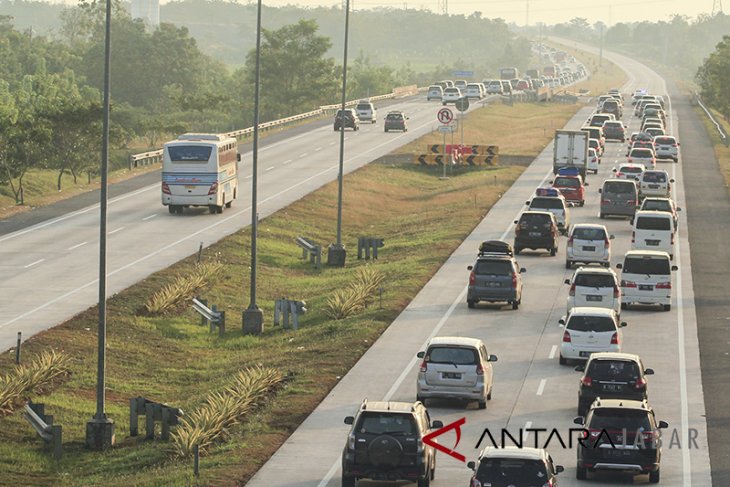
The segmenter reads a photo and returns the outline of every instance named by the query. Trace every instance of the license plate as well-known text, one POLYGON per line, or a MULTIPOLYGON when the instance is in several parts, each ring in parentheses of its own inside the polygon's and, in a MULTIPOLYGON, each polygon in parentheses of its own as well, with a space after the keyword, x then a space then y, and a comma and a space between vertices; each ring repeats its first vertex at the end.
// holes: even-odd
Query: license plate
POLYGON ((654 290, 653 289, 653 285, 639 285, 639 290, 648 291, 654 290))
POLYGON ((622 201, 614 201, 613 204, 615 206, 625 206, 626 204, 626 202, 622 201))
MULTIPOLYGON (((603 452, 606 457, 615 458, 622 458, 631 455, 631 452, 625 450, 613 448, 609 448, 603 452)), ((624 440, 617 438, 614 443, 620 443, 624 440)))
POLYGON ((602 296, 596 295, 587 295, 586 297, 588 302, 598 302, 602 301, 602 296))
POLYGON ((592 252, 596 250, 596 247, 594 246, 584 246, 582 247, 583 251, 592 252))
POLYGON ((461 373, 447 372, 443 372, 442 374, 442 378, 445 379, 461 379, 462 375, 461 373))
POLYGON ((579 356, 582 357, 591 357, 589 356, 593 353, 592 352, 586 351, 581 351, 580 353, 579 351, 579 356))
POLYGON ((660 242, 660 240, 645 240, 646 244, 646 245, 653 246, 658 246, 660 242))
POLYGON ((541 235, 541 233, 539 232, 529 232, 529 236, 534 237, 540 237, 541 235))
POLYGON ((615 384, 603 384, 602 386, 602 390, 608 392, 615 392, 619 390, 619 386, 615 384))
POLYGON ((658 189, 659 187, 660 186, 655 184, 651 184, 647 186, 650 188, 648 189, 658 189))
POLYGON ((486 283, 487 287, 501 287, 501 283, 497 282, 488 282, 486 283))
POLYGON ((195 188, 195 186, 193 185, 185 185, 185 189, 191 190, 195 188))

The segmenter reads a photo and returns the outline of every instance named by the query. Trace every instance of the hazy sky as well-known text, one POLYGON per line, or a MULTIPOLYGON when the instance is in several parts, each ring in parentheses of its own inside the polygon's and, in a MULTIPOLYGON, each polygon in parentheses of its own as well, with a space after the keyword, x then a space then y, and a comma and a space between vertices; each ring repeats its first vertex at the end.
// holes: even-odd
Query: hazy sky
MULTIPOLYGON (((525 25, 527 5, 529 1, 529 24, 533 25, 539 22, 551 24, 567 21, 575 17, 583 17, 588 19, 590 23, 600 20, 611 25, 621 21, 660 20, 668 20, 674 14, 686 15, 693 18, 700 14, 712 12, 713 0, 514 0, 411 0, 407 1, 359 0, 350 0, 355 10, 386 6, 397 8, 426 9, 436 12, 443 1, 447 1, 449 13, 468 14, 479 10, 485 18, 499 17, 519 25, 525 25)), ((305 6, 324 6, 341 5, 344 0, 263 0, 264 5, 279 6, 290 4, 305 6)), ((724 0, 727 5, 725 12, 730 12, 730 0, 724 0)), ((247 4, 250 0, 238 0, 247 4)))

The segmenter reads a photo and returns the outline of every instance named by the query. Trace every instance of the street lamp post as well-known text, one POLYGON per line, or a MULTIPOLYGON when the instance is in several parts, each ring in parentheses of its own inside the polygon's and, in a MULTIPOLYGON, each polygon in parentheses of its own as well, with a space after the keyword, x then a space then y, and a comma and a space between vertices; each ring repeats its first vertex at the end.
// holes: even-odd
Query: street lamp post
POLYGON ((344 165, 344 145, 345 141, 344 132, 344 113, 346 102, 347 70, 348 37, 349 31, 349 0, 345 0, 345 26, 343 63, 342 90, 340 113, 342 118, 340 125, 340 146, 339 157, 338 190, 337 225, 337 236, 335 244, 331 244, 328 248, 328 258, 327 262, 328 266, 344 267, 346 258, 346 250, 342 242, 342 208, 344 165))
POLYGON ((95 416, 86 424, 86 445, 90 448, 96 450, 104 450, 114 445, 115 439, 115 423, 105 414, 105 358, 106 336, 106 252, 107 202, 108 197, 107 186, 109 147, 110 93, 111 0, 106 0, 105 53, 104 77, 103 112, 103 131, 101 161, 100 221, 99 266, 98 341, 97 381, 96 394, 97 403, 95 416))
POLYGON ((260 76, 261 23, 262 0, 258 0, 257 13, 256 53, 255 74, 253 149, 252 162, 252 193, 251 216, 251 261, 250 284, 250 300, 248 308, 243 313, 242 322, 244 334, 259 334, 263 332, 263 311, 257 306, 256 299, 257 240, 258 219, 257 204, 257 175, 259 124, 260 76))

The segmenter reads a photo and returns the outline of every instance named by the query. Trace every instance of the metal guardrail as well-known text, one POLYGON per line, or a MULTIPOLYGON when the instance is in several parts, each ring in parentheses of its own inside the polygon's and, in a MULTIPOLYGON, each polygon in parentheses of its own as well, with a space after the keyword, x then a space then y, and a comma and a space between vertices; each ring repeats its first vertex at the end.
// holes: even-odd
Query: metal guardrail
MULTIPOLYGON (((339 103, 337 104, 320 106, 318 109, 308 112, 273 121, 265 122, 259 124, 259 130, 265 130, 302 120, 322 115, 327 115, 333 113, 342 106, 339 103)), ((366 99, 372 102, 399 97, 414 95, 418 93, 420 89, 415 85, 403 87, 395 87, 391 93, 369 97, 349 101, 344 104, 348 107, 356 105, 362 99, 366 99)), ((162 149, 143 153, 130 155, 129 160, 129 170, 137 167, 161 162, 163 153, 162 149)), ((221 134, 223 135, 236 138, 249 136, 253 134, 253 127, 249 127, 242 129, 221 134)))
POLYGON ((201 315, 201 325, 209 324, 211 332, 215 331, 215 327, 218 326, 219 336, 223 336, 225 333, 225 311, 218 311, 215 305, 211 305, 211 309, 207 307, 207 302, 196 297, 194 297, 192 302, 193 309, 201 315))
POLYGON ((289 328, 290 316, 292 320, 292 326, 294 330, 298 330, 299 323, 298 316, 307 312, 306 303, 305 301, 290 300, 285 298, 275 299, 274 321, 274 325, 280 325, 283 321, 283 328, 289 328))
POLYGON ((53 455, 55 460, 60 459, 62 452, 62 426, 58 424, 53 424, 53 415, 45 415, 44 404, 40 403, 33 403, 29 401, 25 406, 23 415, 30 423, 42 439, 53 447, 53 455))
POLYGON ((139 415, 145 415, 145 430, 147 439, 154 439, 155 435, 155 422, 161 422, 161 439, 167 441, 170 436, 170 426, 174 426, 179 425, 184 414, 182 409, 173 407, 147 399, 143 397, 130 398, 130 436, 138 436, 139 432, 138 419, 139 415))
POLYGON ((718 132, 723 143, 726 147, 729 146, 730 142, 728 136, 723 127, 714 117, 707 107, 703 104, 699 93, 695 93, 694 95, 698 105, 702 108, 710 120, 715 126, 718 132))
POLYGON ((305 237, 299 236, 296 240, 297 245, 302 248, 302 259, 306 260, 308 256, 311 263, 315 263, 315 268, 319 268, 321 265, 321 246, 316 244, 311 240, 305 237))

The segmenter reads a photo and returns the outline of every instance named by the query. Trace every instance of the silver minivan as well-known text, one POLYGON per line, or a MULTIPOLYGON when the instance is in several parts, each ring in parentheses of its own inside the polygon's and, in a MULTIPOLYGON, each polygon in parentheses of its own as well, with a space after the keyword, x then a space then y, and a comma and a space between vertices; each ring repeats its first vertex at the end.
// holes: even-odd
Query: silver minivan
POLYGON ((433 337, 429 343, 425 351, 418 352, 417 357, 422 359, 417 379, 417 400, 424 403, 428 399, 459 399, 469 401, 477 401, 480 409, 486 409, 486 401, 491 399, 493 383, 492 362, 498 361, 496 356, 488 354, 486 346, 480 339, 465 337, 433 337))
POLYGON ((634 180, 618 179, 609 179, 604 181, 603 187, 598 190, 601 194, 600 211, 599 217, 603 219, 607 216, 612 215, 633 217, 637 209, 639 202, 639 197, 637 185, 634 180))
POLYGON ((666 252, 646 250, 633 250, 626 253, 623 262, 615 266, 622 270, 620 283, 622 297, 621 308, 625 309, 632 304, 658 304, 666 311, 671 311, 672 283, 671 271, 676 271, 678 267, 670 264, 670 256, 666 252))

